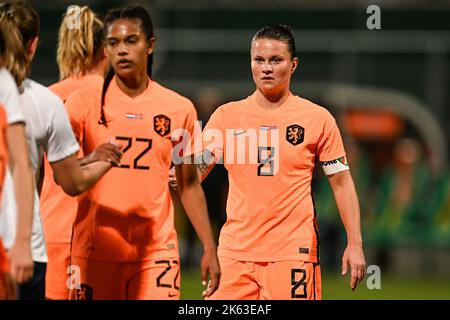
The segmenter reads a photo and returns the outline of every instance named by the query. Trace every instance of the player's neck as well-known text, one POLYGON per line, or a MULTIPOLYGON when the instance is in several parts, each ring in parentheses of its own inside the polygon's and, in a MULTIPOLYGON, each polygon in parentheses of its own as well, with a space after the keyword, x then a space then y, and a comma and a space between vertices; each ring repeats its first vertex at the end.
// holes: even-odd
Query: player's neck
POLYGON ((278 92, 270 93, 261 91, 257 88, 256 98, 256 102, 264 109, 268 111, 274 110, 283 104, 289 98, 290 94, 289 88, 286 88, 288 89, 278 92))
POLYGON ((101 64, 97 64, 96 66, 86 72, 86 75, 99 76, 101 76, 103 79, 105 76, 105 69, 101 64))
POLYGON ((147 74, 143 75, 137 75, 136 77, 130 78, 122 78, 119 76, 116 77, 118 87, 127 95, 133 98, 138 96, 145 91, 148 85, 149 81, 147 74))

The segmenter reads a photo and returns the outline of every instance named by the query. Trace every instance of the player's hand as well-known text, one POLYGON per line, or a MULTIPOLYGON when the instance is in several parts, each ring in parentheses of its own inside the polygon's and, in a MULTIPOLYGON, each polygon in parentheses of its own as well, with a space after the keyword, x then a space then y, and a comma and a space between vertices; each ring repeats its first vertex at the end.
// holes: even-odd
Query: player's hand
POLYGON ((366 265, 363 252, 361 245, 348 245, 344 253, 342 260, 342 275, 346 275, 348 270, 348 266, 350 266, 351 272, 350 286, 354 291, 359 283, 363 280, 365 273, 366 265))
POLYGON ((12 278, 11 274, 8 272, 1 272, 0 270, 0 300, 15 300, 16 298, 16 286, 13 279, 12 278))
POLYGON ((109 142, 108 143, 104 143, 99 146, 91 153, 83 159, 83 165, 98 161, 103 161, 111 163, 114 166, 120 166, 120 161, 123 153, 118 145, 109 142))
POLYGON ((17 240, 13 246, 9 254, 10 258, 10 271, 12 279, 18 284, 22 284, 32 278, 34 270, 34 263, 32 258, 30 241, 23 241, 17 240))
POLYGON ((169 185, 173 190, 177 190, 177 182, 175 170, 175 166, 173 166, 169 171, 169 185))
POLYGON ((211 296, 217 289, 219 285, 221 273, 216 248, 212 249, 206 250, 202 258, 201 263, 201 275, 202 285, 206 285, 207 281, 207 276, 209 272, 210 279, 207 288, 202 293, 203 298, 211 296))

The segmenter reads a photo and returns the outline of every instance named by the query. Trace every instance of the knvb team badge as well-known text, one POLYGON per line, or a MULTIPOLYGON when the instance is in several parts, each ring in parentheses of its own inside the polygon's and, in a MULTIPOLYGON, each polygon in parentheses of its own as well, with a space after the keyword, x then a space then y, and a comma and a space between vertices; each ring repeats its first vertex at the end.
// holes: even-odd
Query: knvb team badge
POLYGON ((298 125, 294 124, 295 125, 291 125, 286 128, 286 140, 294 146, 299 144, 303 142, 304 140, 304 135, 305 131, 304 128, 298 125))
POLYGON ((167 116, 163 115, 158 115, 154 117, 154 129, 156 133, 163 137, 164 136, 170 132, 171 120, 167 116))

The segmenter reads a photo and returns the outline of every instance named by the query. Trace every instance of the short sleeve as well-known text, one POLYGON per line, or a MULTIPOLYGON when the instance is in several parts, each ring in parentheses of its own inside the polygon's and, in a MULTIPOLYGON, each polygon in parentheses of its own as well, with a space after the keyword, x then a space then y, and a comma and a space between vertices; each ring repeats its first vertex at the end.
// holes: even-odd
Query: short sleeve
POLYGON ((54 111, 48 131, 49 132, 49 136, 47 148, 47 157, 49 162, 54 162, 59 161, 73 154, 79 150, 79 146, 75 138, 67 113, 63 104, 59 99, 55 99, 55 106, 54 111))
POLYGON ((2 83, 2 88, 0 91, 0 103, 4 106, 6 113, 7 117, 7 121, 9 125, 20 122, 25 122, 20 96, 16 85, 12 77, 6 69, 2 69, 0 72, 0 79, 2 83))
POLYGON ((317 150, 320 163, 326 175, 329 175, 350 169, 349 168, 346 157, 346 155, 342 139, 339 129, 334 118, 328 113, 324 122, 322 134, 319 140, 317 150))
POLYGON ((189 134, 188 139, 189 137, 187 144, 192 151, 191 154, 195 154, 201 150, 201 129, 200 124, 198 120, 197 112, 194 106, 191 104, 185 120, 184 128, 189 134))
MULTIPOLYGON (((180 117, 175 123, 178 123, 177 127, 171 132, 171 139, 173 147, 172 160, 174 164, 179 164, 186 161, 186 158, 196 154, 201 150, 201 128, 197 116, 197 112, 193 104, 189 101, 180 117)), ((163 118, 159 121, 172 121, 163 118)))
POLYGON ((224 125, 222 122, 222 109, 220 106, 211 116, 203 131, 203 151, 207 150, 212 153, 218 162, 223 156, 224 148, 224 139, 225 133, 223 129, 224 125))
POLYGON ((318 144, 317 153, 319 157, 319 161, 328 161, 336 159, 345 155, 345 151, 339 129, 334 118, 329 114, 324 122, 322 134, 319 140, 318 144))

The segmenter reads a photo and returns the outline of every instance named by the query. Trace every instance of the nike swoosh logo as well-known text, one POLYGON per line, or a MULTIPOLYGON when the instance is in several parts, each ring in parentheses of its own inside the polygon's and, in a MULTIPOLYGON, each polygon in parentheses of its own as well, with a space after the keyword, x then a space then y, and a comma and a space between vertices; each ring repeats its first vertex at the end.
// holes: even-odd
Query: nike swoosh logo
POLYGON ((236 131, 232 134, 235 136, 241 135, 242 134, 248 131, 246 130, 242 130, 244 131, 236 132, 236 131))

